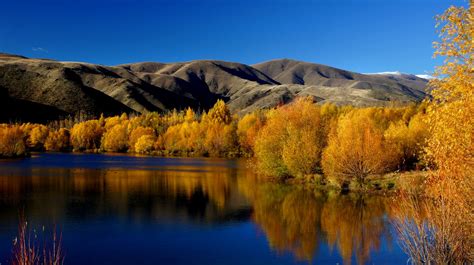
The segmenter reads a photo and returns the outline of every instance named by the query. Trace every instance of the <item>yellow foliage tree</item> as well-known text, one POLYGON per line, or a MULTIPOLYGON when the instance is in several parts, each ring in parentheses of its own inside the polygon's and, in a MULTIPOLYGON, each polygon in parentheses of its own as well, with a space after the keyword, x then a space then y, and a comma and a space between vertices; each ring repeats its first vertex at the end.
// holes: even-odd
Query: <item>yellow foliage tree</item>
POLYGON ((134 148, 135 152, 141 154, 150 154, 153 150, 154 145, 156 140, 156 137, 153 135, 142 135, 136 142, 134 148))
POLYGON ((252 156, 255 145, 255 141, 258 133, 264 125, 265 121, 265 114, 260 111, 255 111, 244 116, 238 121, 237 130, 238 140, 241 151, 244 155, 248 156, 252 156))
POLYGON ((255 155, 258 160, 260 169, 264 174, 273 176, 282 177, 287 175, 296 176, 301 176, 314 173, 319 166, 326 135, 325 128, 321 121, 320 108, 313 103, 311 98, 299 98, 293 103, 286 105, 268 113, 267 122, 258 135, 255 142, 255 155))
POLYGON ((204 121, 214 123, 226 124, 230 124, 232 121, 232 117, 231 113, 229 109, 223 100, 218 100, 213 107, 214 108, 211 108, 207 114, 206 119, 204 119, 204 121))
POLYGON ((2 126, 0 129, 0 157, 15 157, 24 156, 26 153, 26 146, 24 138, 24 133, 19 126, 2 126))
POLYGON ((469 10, 461 7, 450 7, 443 15, 438 17, 438 27, 441 27, 440 32, 441 41, 435 44, 436 51, 434 56, 442 56, 446 59, 444 65, 438 67, 435 75, 439 77, 429 82, 433 89, 432 93, 433 99, 428 109, 428 122, 431 134, 426 151, 429 157, 436 165, 440 173, 436 177, 440 180, 447 178, 454 179, 459 187, 466 187, 468 191, 473 192, 474 161, 474 43, 474 8, 471 1, 469 10))
POLYGON ((100 124, 99 120, 91 120, 75 124, 71 130, 71 143, 74 150, 77 151, 94 150, 99 148, 103 132, 103 129, 100 124))
POLYGON ((49 129, 45 125, 35 124, 29 132, 28 138, 27 141, 29 147, 33 149, 40 150, 44 148, 44 145, 49 133, 49 129))
POLYGON ((331 180, 335 180, 340 183, 347 183, 354 178, 362 187, 367 176, 386 172, 392 168, 397 161, 397 158, 393 156, 385 146, 383 134, 383 130, 377 128, 373 119, 369 118, 370 114, 363 110, 355 110, 345 115, 340 117, 336 130, 330 134, 328 145, 323 154, 322 164, 325 175, 331 180))
POLYGON ((399 160, 398 166, 400 170, 405 170, 414 169, 415 165, 421 160, 423 148, 425 147, 426 139, 428 136, 428 126, 425 121, 426 115, 419 113, 410 119, 408 125, 402 120, 392 123, 385 132, 384 135, 388 145, 392 148, 393 155, 398 156, 399 160))
POLYGON ((139 126, 137 127, 131 131, 129 138, 128 143, 130 147, 129 151, 134 152, 135 150, 135 146, 139 138, 146 135, 153 136, 154 136, 154 129, 149 127, 145 127, 139 126))
POLYGON ((60 128, 59 130, 55 131, 50 131, 44 145, 47 152, 48 151, 52 151, 61 152, 66 151, 70 149, 70 131, 64 128, 60 128))
POLYGON ((126 123, 118 124, 112 127, 112 128, 105 132, 102 138, 101 146, 105 151, 110 152, 123 152, 127 151, 128 147, 128 127, 126 123))

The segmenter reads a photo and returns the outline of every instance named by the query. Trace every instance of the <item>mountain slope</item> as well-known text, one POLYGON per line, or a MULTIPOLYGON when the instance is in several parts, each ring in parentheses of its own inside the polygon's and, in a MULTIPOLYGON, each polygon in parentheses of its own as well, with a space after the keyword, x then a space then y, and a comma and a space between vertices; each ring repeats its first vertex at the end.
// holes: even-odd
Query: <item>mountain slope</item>
POLYGON ((313 96, 318 102, 333 102, 339 104, 352 104, 361 106, 374 105, 383 105, 393 101, 408 102, 419 101, 425 97, 424 89, 427 80, 412 76, 400 77, 377 75, 365 75, 321 65, 288 60, 277 60, 251 66, 238 63, 209 60, 204 60, 179 63, 159 63, 149 62, 109 66, 72 62, 61 62, 44 59, 31 59, 25 57, 0 53, 0 121, 30 120, 35 121, 49 120, 83 111, 95 115, 102 113, 109 115, 130 112, 168 111, 174 108, 183 109, 189 106, 195 109, 208 109, 219 99, 224 99, 233 111, 243 113, 256 109, 273 107, 278 104, 287 102, 298 96, 313 96))
POLYGON ((382 105, 390 101, 399 101, 403 102, 412 101, 418 101, 426 96, 425 90, 428 80, 411 75, 402 76, 384 75, 369 75, 356 73, 323 65, 303 62, 286 59, 280 59, 254 65, 252 66, 282 84, 296 84, 303 85, 308 88, 299 93, 311 94, 321 97, 326 101, 342 104, 355 103, 355 105, 382 105))

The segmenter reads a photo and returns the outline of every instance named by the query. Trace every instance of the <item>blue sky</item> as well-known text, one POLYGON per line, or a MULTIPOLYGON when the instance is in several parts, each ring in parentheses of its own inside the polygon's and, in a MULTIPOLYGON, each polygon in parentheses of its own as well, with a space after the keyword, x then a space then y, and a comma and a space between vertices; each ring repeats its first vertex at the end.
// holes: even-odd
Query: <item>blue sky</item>
POLYGON ((289 58, 324 64, 359 72, 399 71, 420 74, 432 72, 437 63, 432 57, 432 43, 437 37, 434 27, 434 16, 441 13, 451 5, 467 5, 467 0, 257 0, 251 1, 199 0, 136 0, 58 0, 48 1, 2 0, 0 20, 0 52, 19 54, 31 57, 49 58, 66 61, 82 61, 107 65, 144 61, 174 62, 201 59, 215 59, 252 64, 278 58, 289 58))

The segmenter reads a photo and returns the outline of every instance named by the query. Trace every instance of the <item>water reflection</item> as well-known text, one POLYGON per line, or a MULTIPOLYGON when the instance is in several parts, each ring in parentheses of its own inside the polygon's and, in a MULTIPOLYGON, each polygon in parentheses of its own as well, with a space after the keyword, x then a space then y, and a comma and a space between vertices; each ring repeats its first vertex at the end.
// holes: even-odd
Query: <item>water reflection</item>
POLYGON ((295 254, 298 259, 302 260, 313 261, 321 244, 326 244, 332 249, 336 247, 345 264, 351 264, 353 258, 360 264, 364 264, 369 261, 371 252, 380 250, 382 238, 391 243, 389 223, 386 217, 388 209, 388 199, 379 196, 347 195, 341 195, 334 193, 325 193, 307 189, 287 186, 270 183, 257 185, 248 183, 242 183, 241 188, 246 195, 251 201, 254 208, 254 220, 266 234, 272 248, 279 252, 289 251, 295 254))
POLYGON ((55 216, 58 220, 65 216, 72 218, 86 218, 90 216, 105 215, 116 215, 136 219, 163 219, 168 220, 217 222, 237 218, 244 218, 250 214, 250 207, 244 198, 236 190, 231 188, 236 179, 236 170, 211 167, 201 167, 184 166, 177 170, 170 169, 158 171, 138 170, 68 169, 46 168, 32 169, 29 176, 18 176, 14 174, 7 176, 0 176, 0 200, 3 204, 0 214, 17 215, 19 206, 25 207, 25 211, 27 215, 41 216, 46 211, 46 216, 55 216))
MULTIPOLYGON (((68 221, 78 223, 103 218, 116 222, 122 220, 134 222, 159 223, 190 223, 212 227, 216 224, 232 225, 237 222, 253 222, 264 234, 271 250, 282 255, 290 254, 297 260, 317 263, 321 257, 337 262, 364 264, 371 260, 373 254, 381 251, 382 240, 390 245, 392 241, 389 231, 389 198, 328 193, 275 183, 262 183, 239 161, 200 159, 178 160, 155 159, 132 164, 124 161, 124 157, 78 157, 67 155, 56 157, 40 157, 32 162, 0 164, 0 227, 15 227, 20 208, 24 209, 25 215, 39 224, 68 221), (88 164, 83 160, 92 159, 94 163, 88 164)), ((249 242, 236 242, 243 245, 249 242)))

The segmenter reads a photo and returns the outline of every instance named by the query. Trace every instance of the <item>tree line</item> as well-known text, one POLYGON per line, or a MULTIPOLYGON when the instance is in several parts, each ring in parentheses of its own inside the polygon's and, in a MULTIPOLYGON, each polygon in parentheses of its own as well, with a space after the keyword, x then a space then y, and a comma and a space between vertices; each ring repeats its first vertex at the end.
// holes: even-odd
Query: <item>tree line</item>
POLYGON ((56 121, 47 125, 26 123, 22 124, 4 124, 0 126, 0 154, 5 157, 23 156, 30 151, 79 152, 124 152, 149 155, 176 156, 247 157, 255 157, 259 171, 266 175, 280 178, 309 176, 324 173, 333 181, 340 183, 353 179, 362 185, 366 176, 400 170, 411 170, 422 166, 420 157, 428 134, 426 119, 426 104, 413 105, 402 107, 380 107, 360 108, 330 104, 316 105, 310 97, 302 97, 289 104, 269 110, 258 110, 242 116, 233 115, 223 101, 219 100, 208 112, 196 113, 190 108, 183 111, 173 111, 166 114, 150 113, 139 115, 103 117, 81 121, 67 120, 56 121))

